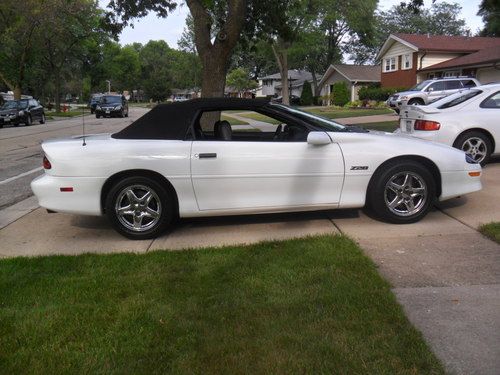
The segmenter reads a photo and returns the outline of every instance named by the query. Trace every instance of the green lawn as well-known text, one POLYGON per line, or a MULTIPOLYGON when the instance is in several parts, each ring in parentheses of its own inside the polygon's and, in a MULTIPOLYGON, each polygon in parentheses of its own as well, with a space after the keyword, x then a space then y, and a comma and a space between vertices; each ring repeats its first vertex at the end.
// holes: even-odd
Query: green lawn
POLYGON ((229 121, 230 125, 248 125, 249 123, 239 119, 223 114, 221 116, 221 120, 229 121))
MULTIPOLYGON (((65 112, 47 112, 47 118, 62 117, 71 117, 82 116, 83 113, 81 109, 77 109, 79 110, 73 110, 65 112)), ((90 111, 87 107, 84 111, 85 115, 90 115, 90 111)))
POLYGON ((175 252, 153 252, 141 255, 131 254, 64 256, 6 259, 0 261, 0 372, 7 374, 112 373, 144 374, 167 373, 190 374, 232 374, 255 373, 284 374, 442 374, 443 369, 418 332, 409 324, 388 285, 378 274, 375 266, 352 241, 344 237, 321 236, 305 239, 226 248, 175 252))
POLYGON ((240 113, 239 116, 242 117, 272 124, 280 124, 281 122, 277 120, 259 113, 251 112, 247 112, 249 113, 240 113))
POLYGON ((492 240, 500 244, 500 222, 494 222, 487 224, 483 225, 479 228, 480 232, 492 240))
POLYGON ((346 118, 351 117, 366 116, 386 114, 391 114, 395 112, 387 108, 373 109, 335 109, 331 107, 313 108, 309 109, 306 107, 301 109, 323 116, 334 119, 339 118, 346 118))
POLYGON ((399 122, 397 121, 388 121, 384 122, 379 122, 371 123, 357 124, 355 125, 371 130, 376 130, 390 132, 394 132, 399 125, 399 122))

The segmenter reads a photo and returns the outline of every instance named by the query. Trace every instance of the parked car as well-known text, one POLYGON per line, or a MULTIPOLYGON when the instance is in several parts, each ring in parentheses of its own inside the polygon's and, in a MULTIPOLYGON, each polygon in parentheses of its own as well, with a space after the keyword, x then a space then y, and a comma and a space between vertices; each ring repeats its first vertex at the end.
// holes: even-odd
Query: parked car
POLYGON ((41 206, 51 211, 88 215, 107 215, 115 229, 124 236, 134 239, 152 238, 162 233, 176 217, 193 217, 362 207, 366 205, 382 219, 396 223, 410 223, 422 219, 436 200, 444 200, 481 189, 481 166, 467 159, 463 152, 440 144, 379 132, 369 132, 360 128, 352 129, 325 118, 290 107, 258 99, 206 98, 171 104, 160 104, 127 127, 117 133, 85 136, 85 147, 81 136, 43 142, 45 174, 32 181, 31 186, 41 206), (230 110, 253 111, 282 122, 274 131, 235 132, 227 121, 215 121, 220 112, 230 110))
POLYGON ((181 102, 189 100, 189 99, 183 96, 175 96, 172 101, 175 102, 181 102))
POLYGON ((421 107, 410 106, 402 110, 398 132, 419 138, 443 143, 461 149, 474 161, 483 165, 487 163, 491 155, 500 153, 500 84, 485 85, 444 98, 430 105, 421 107))
POLYGON ((473 78, 460 77, 462 78, 444 78, 428 80, 419 83, 415 86, 407 91, 395 93, 387 99, 387 104, 398 113, 403 105, 426 105, 431 103, 444 97, 463 90, 479 86, 480 82, 473 78))
MULTIPOLYGON (((290 95, 290 97, 289 101, 291 105, 300 105, 300 97, 295 95, 290 95)), ((281 103, 283 102, 283 98, 282 96, 278 96, 278 97, 272 99, 272 102, 277 103, 281 103)))
POLYGON ((93 94, 90 99, 89 102, 88 106, 89 106, 91 114, 94 114, 96 109, 97 104, 99 103, 100 99, 102 96, 102 94, 93 94))
POLYGON ((0 108, 0 128, 7 124, 13 124, 15 127, 22 123, 29 127, 37 120, 40 124, 44 124, 46 120, 44 110, 38 101, 34 99, 22 99, 20 100, 7 100, 0 108))
POLYGON ((105 117, 128 117, 129 112, 128 103, 124 96, 120 95, 104 95, 100 97, 99 101, 96 105, 95 114, 96 118, 105 117))

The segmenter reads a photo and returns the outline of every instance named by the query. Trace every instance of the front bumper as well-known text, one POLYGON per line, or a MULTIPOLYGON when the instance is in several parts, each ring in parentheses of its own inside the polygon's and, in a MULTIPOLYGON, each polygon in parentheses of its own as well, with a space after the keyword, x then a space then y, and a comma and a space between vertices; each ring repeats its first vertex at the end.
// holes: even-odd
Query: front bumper
POLYGON ((0 124, 2 125, 6 125, 10 124, 17 125, 23 122, 25 120, 19 116, 14 116, 16 117, 0 117, 0 124))
POLYGON ((106 117, 121 116, 122 110, 123 109, 115 110, 116 109, 108 110, 99 110, 95 109, 95 114, 99 116, 106 117))
POLYGON ((442 187, 442 193, 438 201, 442 201, 453 198, 466 194, 478 191, 482 189, 481 176, 470 176, 469 173, 476 173, 478 172, 483 173, 479 164, 467 164, 465 170, 461 171, 450 171, 441 173, 442 187))
POLYGON ((103 214, 100 197, 102 188, 106 179, 103 177, 58 177, 45 174, 34 179, 31 183, 31 188, 38 200, 40 206, 52 211, 58 212, 87 215, 99 216, 103 214), (67 188, 72 187, 73 191, 61 192, 61 188, 67 188))

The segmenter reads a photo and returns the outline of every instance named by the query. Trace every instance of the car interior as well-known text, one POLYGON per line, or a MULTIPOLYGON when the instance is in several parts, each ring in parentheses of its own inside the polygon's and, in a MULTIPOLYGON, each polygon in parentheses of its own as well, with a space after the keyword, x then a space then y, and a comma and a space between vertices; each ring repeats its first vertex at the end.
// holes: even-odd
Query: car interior
POLYGON ((237 117, 249 116, 248 118, 258 117, 259 121, 265 125, 260 128, 252 127, 240 120, 231 116, 231 112, 219 111, 206 111, 201 113, 196 120, 193 127, 194 131, 194 139, 199 140, 221 141, 272 142, 306 142, 309 131, 304 125, 269 116, 253 111, 247 111, 237 117), (233 125, 229 122, 232 121, 233 125))

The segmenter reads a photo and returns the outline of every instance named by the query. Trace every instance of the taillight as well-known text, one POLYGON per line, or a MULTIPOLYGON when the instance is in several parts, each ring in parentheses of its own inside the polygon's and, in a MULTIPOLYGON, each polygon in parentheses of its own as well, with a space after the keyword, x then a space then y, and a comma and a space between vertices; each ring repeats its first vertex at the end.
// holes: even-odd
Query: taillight
POLYGON ((48 160, 46 156, 44 156, 43 159, 43 168, 46 169, 51 169, 51 164, 49 160, 48 160))
POLYGON ((429 131, 435 131, 440 129, 440 124, 439 122, 424 120, 416 120, 414 124, 414 129, 416 130, 429 131))

